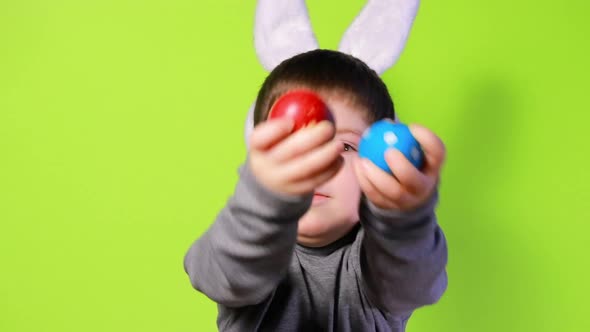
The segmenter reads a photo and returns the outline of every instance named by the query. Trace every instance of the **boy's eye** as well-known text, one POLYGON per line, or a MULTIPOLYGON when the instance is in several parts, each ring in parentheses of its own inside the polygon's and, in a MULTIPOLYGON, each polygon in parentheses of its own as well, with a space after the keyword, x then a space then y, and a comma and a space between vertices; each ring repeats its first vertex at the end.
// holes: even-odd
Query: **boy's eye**
POLYGON ((344 151, 346 152, 351 151, 355 151, 356 153, 357 149, 353 146, 349 144, 345 143, 344 144, 344 151))

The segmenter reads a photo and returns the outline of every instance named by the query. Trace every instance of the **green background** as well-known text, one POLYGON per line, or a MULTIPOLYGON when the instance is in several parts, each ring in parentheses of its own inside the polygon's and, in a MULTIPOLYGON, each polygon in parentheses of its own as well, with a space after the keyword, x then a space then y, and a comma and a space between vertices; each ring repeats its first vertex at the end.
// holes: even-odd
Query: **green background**
MULTIPOLYGON (((216 308, 212 302, 192 289, 182 267, 183 254, 209 224, 234 189, 237 168, 245 156, 242 122, 266 73, 255 56, 252 40, 255 0, 66 1, 0 1, 0 331, 215 331, 216 308)), ((417 310, 407 331, 589 331, 588 232, 588 140, 589 8, 588 1, 493 1, 449 0, 423 2, 406 48, 397 65, 384 74, 403 122, 419 122, 435 130, 447 144, 448 159, 443 176, 439 217, 449 242, 449 290, 437 305, 417 310)), ((341 35, 365 1, 314 0, 307 3, 322 48, 336 48, 341 35)))

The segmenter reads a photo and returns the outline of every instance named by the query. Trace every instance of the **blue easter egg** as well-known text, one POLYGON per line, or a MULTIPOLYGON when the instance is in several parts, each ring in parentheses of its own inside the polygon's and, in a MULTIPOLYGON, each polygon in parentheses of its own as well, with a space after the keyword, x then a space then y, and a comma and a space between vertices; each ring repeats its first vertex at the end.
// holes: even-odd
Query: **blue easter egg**
POLYGON ((359 156, 370 160, 381 169, 391 174, 393 174, 386 162, 384 156, 386 151, 390 148, 394 148, 400 151, 416 168, 421 169, 424 162, 424 155, 422 149, 417 141, 411 133, 407 125, 393 122, 391 119, 383 119, 372 124, 363 134, 359 144, 359 156))

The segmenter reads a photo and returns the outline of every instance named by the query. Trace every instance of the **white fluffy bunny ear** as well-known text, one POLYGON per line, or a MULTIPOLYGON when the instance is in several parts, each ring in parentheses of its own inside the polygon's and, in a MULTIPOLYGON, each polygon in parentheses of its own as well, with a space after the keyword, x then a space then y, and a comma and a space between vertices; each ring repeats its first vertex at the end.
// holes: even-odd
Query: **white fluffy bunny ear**
MULTIPOLYGON (((254 41, 256 52, 260 62, 266 70, 271 71, 279 64, 283 61, 296 55, 319 48, 318 43, 312 28, 306 5, 304 0, 258 0, 256 12, 254 31, 254 41)), ((245 128, 244 133, 246 146, 249 146, 249 138, 253 128, 253 117, 255 101, 250 108, 245 123, 245 128)))
POLYGON ((396 62, 404 48, 411 28, 419 6, 419 0, 368 0, 365 6, 347 30, 344 35, 339 46, 339 51, 352 55, 360 59, 379 74, 383 73, 396 62))
POLYGON ((256 11, 255 26, 255 48, 259 59, 266 70, 271 71, 281 62, 298 54, 313 50, 318 48, 318 44, 312 28, 306 5, 304 0, 258 0, 256 11))

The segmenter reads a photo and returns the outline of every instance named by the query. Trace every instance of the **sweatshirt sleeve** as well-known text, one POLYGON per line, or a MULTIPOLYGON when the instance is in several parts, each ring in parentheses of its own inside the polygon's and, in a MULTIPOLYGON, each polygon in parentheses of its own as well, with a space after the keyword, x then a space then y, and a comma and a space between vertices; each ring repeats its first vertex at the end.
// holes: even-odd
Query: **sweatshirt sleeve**
POLYGON ((208 230, 191 246, 184 258, 184 267, 194 288, 203 293, 215 302, 230 307, 238 307, 259 303, 271 294, 288 269, 296 241, 297 233, 297 221, 309 209, 313 195, 299 196, 278 195, 268 190, 259 183, 251 172, 246 161, 240 168, 238 181, 234 193, 208 230))
POLYGON ((438 225, 434 211, 437 201, 438 194, 434 193, 426 204, 411 212, 380 209, 364 198, 359 211, 364 231, 359 255, 361 276, 368 298, 381 308, 392 314, 408 317, 416 308, 437 302, 447 288, 446 266, 447 262, 447 250, 446 241, 442 231, 438 225))

